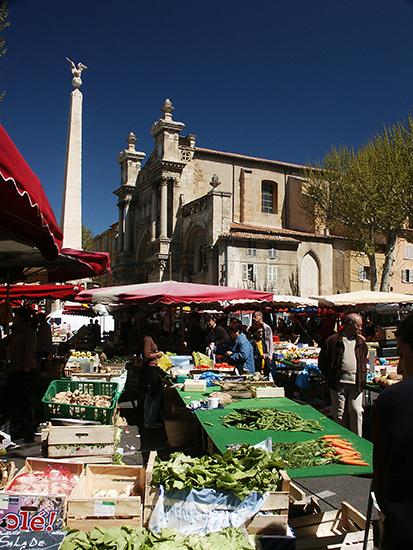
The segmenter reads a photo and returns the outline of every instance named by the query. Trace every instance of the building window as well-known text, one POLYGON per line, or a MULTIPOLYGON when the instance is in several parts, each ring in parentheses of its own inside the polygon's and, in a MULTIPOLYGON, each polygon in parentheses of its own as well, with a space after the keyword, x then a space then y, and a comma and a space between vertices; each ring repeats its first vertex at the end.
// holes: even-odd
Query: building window
POLYGON ((402 269, 402 282, 407 283, 413 283, 413 269, 402 269))
POLYGON ((359 266, 358 269, 358 277, 359 281, 370 281, 371 274, 371 270, 370 266, 359 266))
POLYGON ((404 258, 412 260, 413 258, 413 245, 411 244, 407 244, 405 245, 404 254, 404 258))
POLYGON ((242 264, 243 270, 242 277, 243 281, 256 281, 256 265, 254 264, 248 264, 244 263, 246 264, 242 264))
POLYGON ((254 256, 254 258, 257 254, 256 243, 252 241, 249 241, 248 244, 247 255, 250 256, 254 256))
POLYGON ((278 273, 277 266, 273 265, 268 265, 267 268, 267 281, 269 282, 273 282, 277 281, 278 275, 278 273))
POLYGON ((268 255, 269 259, 276 259, 277 257, 277 249, 273 248, 275 247, 270 246, 268 250, 268 255))
POLYGON ((261 209, 263 213, 271 213, 269 214, 277 213, 277 185, 275 182, 264 180, 261 185, 261 209))

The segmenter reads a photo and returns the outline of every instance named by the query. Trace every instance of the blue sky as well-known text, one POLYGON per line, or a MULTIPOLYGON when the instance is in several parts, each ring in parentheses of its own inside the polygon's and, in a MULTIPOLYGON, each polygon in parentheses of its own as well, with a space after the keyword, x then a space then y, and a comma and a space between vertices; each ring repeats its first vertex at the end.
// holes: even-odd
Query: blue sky
POLYGON ((116 200, 112 193, 119 184, 118 156, 130 129, 138 135, 138 148, 149 155, 152 145, 150 127, 160 114, 160 107, 166 97, 171 98, 175 106, 174 118, 187 124, 184 133, 196 133, 198 146, 301 163, 321 158, 332 145, 346 144, 358 146, 383 127, 404 118, 413 108, 413 0, 276 0, 260 1, 206 0, 110 2, 106 0, 10 0, 10 26, 6 34, 8 55, 0 60, 0 89, 6 90, 6 98, 0 106, 0 119, 42 182, 56 214, 60 219, 71 76, 65 56, 88 65, 83 80, 83 220, 95 233, 103 230, 117 219, 116 200))

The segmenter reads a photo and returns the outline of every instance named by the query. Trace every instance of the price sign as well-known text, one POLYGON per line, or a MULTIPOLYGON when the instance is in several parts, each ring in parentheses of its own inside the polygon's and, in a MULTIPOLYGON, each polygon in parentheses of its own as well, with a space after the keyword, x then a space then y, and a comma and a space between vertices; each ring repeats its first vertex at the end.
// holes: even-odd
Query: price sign
POLYGON ((3 550, 59 550, 65 536, 65 532, 46 532, 48 531, 36 532, 9 531, 0 533, 0 548, 3 550))

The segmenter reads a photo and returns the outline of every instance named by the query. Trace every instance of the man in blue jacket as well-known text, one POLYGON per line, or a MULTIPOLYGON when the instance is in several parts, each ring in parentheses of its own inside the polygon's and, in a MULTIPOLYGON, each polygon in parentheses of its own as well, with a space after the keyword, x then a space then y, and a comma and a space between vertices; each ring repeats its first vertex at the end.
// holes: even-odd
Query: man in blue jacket
POLYGON ((246 336, 242 331, 242 326, 241 322, 237 320, 233 320, 230 325, 229 334, 233 344, 232 351, 227 351, 228 361, 229 363, 236 366, 240 373, 255 374, 254 358, 253 353, 253 348, 246 336))

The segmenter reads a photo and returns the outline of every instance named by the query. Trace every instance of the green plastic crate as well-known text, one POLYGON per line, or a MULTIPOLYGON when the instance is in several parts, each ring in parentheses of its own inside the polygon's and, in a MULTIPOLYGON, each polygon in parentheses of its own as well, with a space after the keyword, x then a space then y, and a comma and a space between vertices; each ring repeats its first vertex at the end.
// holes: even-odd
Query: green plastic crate
POLYGON ((45 408, 46 418, 69 418, 101 422, 101 424, 111 424, 119 396, 117 383, 101 381, 92 381, 53 380, 50 384, 42 400, 45 408), (57 403, 52 401, 56 394, 63 391, 74 391, 76 390, 93 395, 107 395, 112 397, 111 406, 108 408, 80 405, 57 403))

